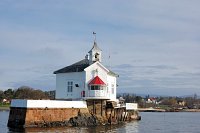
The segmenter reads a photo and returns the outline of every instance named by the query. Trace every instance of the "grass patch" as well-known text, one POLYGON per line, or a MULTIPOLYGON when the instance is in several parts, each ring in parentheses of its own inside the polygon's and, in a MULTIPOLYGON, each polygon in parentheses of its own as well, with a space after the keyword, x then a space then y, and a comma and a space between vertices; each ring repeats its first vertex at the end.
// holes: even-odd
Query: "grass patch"
POLYGON ((157 106, 158 108, 167 110, 172 108, 168 107, 170 106, 164 105, 161 105, 157 106))
POLYGON ((0 103, 0 110, 9 110, 10 108, 10 104, 4 104, 0 103))
POLYGON ((10 104, 8 104, 0 103, 0 107, 10 107, 10 104))

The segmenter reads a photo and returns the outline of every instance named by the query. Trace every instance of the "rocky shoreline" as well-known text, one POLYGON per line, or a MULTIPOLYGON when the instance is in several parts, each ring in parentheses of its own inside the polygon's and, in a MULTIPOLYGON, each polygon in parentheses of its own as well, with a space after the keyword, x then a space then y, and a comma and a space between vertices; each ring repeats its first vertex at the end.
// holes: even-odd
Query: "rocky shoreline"
POLYGON ((112 118, 108 119, 102 116, 90 114, 91 113, 80 113, 76 116, 71 118, 67 121, 62 121, 46 122, 45 121, 41 123, 35 123, 26 127, 62 127, 69 126, 73 127, 84 126, 93 126, 104 125, 117 124, 122 123, 126 121, 136 120, 140 120, 141 118, 140 116, 132 115, 136 113, 132 113, 130 111, 128 116, 127 114, 127 117, 122 116, 121 120, 117 120, 114 118, 112 118))

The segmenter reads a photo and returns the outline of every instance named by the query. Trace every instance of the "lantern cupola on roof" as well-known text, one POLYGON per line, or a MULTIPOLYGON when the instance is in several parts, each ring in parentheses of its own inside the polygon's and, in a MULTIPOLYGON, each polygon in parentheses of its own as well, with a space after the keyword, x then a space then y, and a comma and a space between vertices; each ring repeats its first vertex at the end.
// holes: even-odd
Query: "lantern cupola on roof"
POLYGON ((102 50, 98 47, 96 42, 94 40, 94 44, 92 48, 88 53, 89 53, 89 63, 91 64, 97 61, 101 62, 103 60, 101 59, 102 55, 101 57, 102 50))

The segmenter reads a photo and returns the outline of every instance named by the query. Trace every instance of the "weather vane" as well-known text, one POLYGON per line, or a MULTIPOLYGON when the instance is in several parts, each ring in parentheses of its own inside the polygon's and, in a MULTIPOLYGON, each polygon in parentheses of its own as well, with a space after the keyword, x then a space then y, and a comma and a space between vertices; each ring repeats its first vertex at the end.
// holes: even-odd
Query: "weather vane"
POLYGON ((96 34, 97 33, 93 32, 94 38, 94 42, 96 42, 96 34))

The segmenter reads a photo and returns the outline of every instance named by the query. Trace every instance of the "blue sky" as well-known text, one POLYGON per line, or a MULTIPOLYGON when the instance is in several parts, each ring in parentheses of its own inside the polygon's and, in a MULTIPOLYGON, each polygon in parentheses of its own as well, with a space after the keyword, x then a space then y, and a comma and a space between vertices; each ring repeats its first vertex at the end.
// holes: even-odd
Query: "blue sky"
POLYGON ((61 0, 57 1, 53 0, 0 0, 0 59, 1 63, 0 68, 0 89, 17 88, 24 85, 39 89, 47 90, 51 90, 55 89, 55 76, 52 72, 84 58, 87 53, 92 47, 94 38, 92 34, 94 30, 97 34, 97 44, 103 51, 103 64, 110 67, 114 71, 120 75, 118 82, 118 92, 129 92, 139 94, 181 95, 195 94, 200 95, 200 18, 199 0, 139 0, 129 0, 125 1, 107 0, 96 1, 92 0, 83 1, 79 0, 73 1, 61 0))

